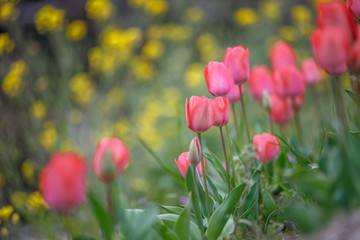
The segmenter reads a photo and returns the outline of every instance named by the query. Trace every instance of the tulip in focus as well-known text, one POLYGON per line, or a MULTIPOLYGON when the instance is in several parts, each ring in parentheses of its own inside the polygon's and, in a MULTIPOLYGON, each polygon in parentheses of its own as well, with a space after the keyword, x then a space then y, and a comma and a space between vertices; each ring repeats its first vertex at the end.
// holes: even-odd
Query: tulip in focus
POLYGON ((204 96, 201 97, 197 96, 192 96, 188 102, 186 98, 186 100, 185 104, 186 114, 186 119, 189 129, 197 133, 206 132, 210 127, 214 126, 213 125, 215 114, 210 102, 211 100, 207 98, 204 96))
POLYGON ((301 70, 306 84, 309 85, 314 85, 321 81, 322 77, 320 70, 314 59, 310 58, 303 60, 301 64, 301 70))
POLYGON ((272 79, 272 77, 266 66, 262 65, 263 66, 255 66, 251 68, 250 77, 248 82, 250 95, 251 95, 253 99, 257 101, 261 101, 263 96, 264 91, 271 95, 274 91, 272 79))
POLYGON ((241 45, 238 46, 233 48, 227 48, 227 52, 225 53, 223 61, 226 66, 230 69, 233 75, 235 85, 236 84, 241 84, 247 81, 249 77, 249 49, 246 49, 241 45))
POLYGON ((277 124, 283 125, 285 124, 294 117, 294 111, 292 107, 291 99, 282 99, 280 98, 276 95, 271 95, 270 100, 271 98, 271 106, 270 115, 271 121, 277 124))
POLYGON ((200 142, 198 138, 196 137, 194 137, 190 143, 189 148, 189 161, 191 165, 196 167, 200 162, 201 160, 201 155, 202 157, 200 142))
POLYGON ((68 211, 73 208, 78 206, 87 199, 87 164, 80 156, 73 152, 60 152, 53 154, 49 162, 43 167, 40 173, 39 182, 40 193, 52 210, 57 211, 68 211))
POLYGON ((227 98, 221 97, 217 97, 211 101, 211 103, 215 112, 215 116, 213 126, 221 127, 227 124, 229 120, 229 101, 227 98))
POLYGON ((352 13, 356 18, 360 18, 360 1, 358 0, 347 0, 347 6, 348 10, 352 12, 352 13))
POLYGON ((226 67, 224 63, 220 62, 209 62, 207 66, 205 66, 204 73, 207 86, 210 93, 214 96, 223 96, 227 94, 230 90, 234 80, 233 79, 233 75, 230 70, 226 67))
POLYGON ((274 71, 288 65, 291 65, 296 66, 296 56, 292 47, 288 44, 282 41, 278 41, 273 47, 271 50, 270 54, 271 66, 273 71, 274 71))
POLYGON ((275 159, 280 149, 280 147, 277 138, 273 135, 269 133, 265 133, 261 135, 255 135, 253 138, 253 142, 255 149, 256 154, 258 158, 258 161, 262 163, 267 163, 275 159))
MULTIPOLYGON (((175 158, 174 160, 180 171, 183 177, 186 178, 187 171, 189 166, 190 166, 189 156, 189 152, 183 152, 179 157, 177 162, 175 158)), ((202 177, 202 173, 201 164, 199 163, 196 167, 200 177, 202 177)), ((206 162, 204 158, 203 159, 205 166, 205 170, 206 168, 206 162)))
POLYGON ((303 77, 301 73, 296 67, 292 65, 288 65, 288 66, 283 67, 274 71, 273 78, 273 82, 275 90, 275 91, 279 97, 284 98, 291 97, 295 97, 301 94, 305 91, 305 83, 303 77))
POLYGON ((123 170, 126 168, 129 163, 130 159, 130 154, 128 149, 124 143, 120 140, 116 138, 104 138, 98 143, 96 151, 94 155, 93 164, 93 168, 94 172, 99 179, 105 182, 113 182, 116 176, 122 174, 123 170))
MULTIPOLYGON (((239 86, 235 84, 234 83, 230 91, 225 97, 228 98, 229 102, 231 103, 235 103, 241 101, 239 86)), ((245 93, 245 88, 244 84, 241 84, 241 91, 243 97, 245 93)))

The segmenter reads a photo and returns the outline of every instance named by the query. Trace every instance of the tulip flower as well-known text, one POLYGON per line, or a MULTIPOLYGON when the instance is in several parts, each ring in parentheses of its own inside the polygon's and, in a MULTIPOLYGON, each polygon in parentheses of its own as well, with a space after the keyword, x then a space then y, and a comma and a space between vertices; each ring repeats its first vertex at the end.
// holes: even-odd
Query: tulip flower
POLYGON ((261 101, 263 96, 264 91, 271 95, 274 91, 272 79, 272 77, 266 66, 262 65, 263 66, 255 66, 251 68, 250 77, 248 82, 250 95, 254 100, 261 101))
POLYGON ((186 113, 186 119, 189 129, 197 133, 206 132, 210 127, 214 126, 213 125, 215 114, 210 102, 211 100, 203 96, 202 97, 196 96, 192 96, 188 102, 187 98, 185 103, 186 113))
POLYGON ((313 54, 315 59, 320 66, 330 75, 338 76, 343 73, 347 70, 348 50, 350 45, 350 41, 348 36, 343 29, 335 26, 330 26, 323 29, 318 29, 313 32, 311 36, 311 42, 313 54))
MULTIPOLYGON (((225 95, 226 99, 227 97, 230 103, 235 103, 241 101, 239 86, 235 84, 233 84, 229 93, 225 95)), ((241 85, 242 95, 246 94, 245 93, 245 88, 244 84, 241 85)))
POLYGON ((129 151, 125 144, 120 140, 116 138, 103 138, 97 145, 96 151, 94 155, 93 164, 93 168, 94 172, 99 179, 105 182, 109 183, 114 181, 116 175, 120 175, 127 166, 130 160, 129 155, 129 151))
POLYGON ((261 135, 255 135, 253 138, 253 142, 255 149, 256 154, 259 162, 263 163, 267 163, 275 159, 278 154, 280 147, 277 138, 273 135, 269 133, 265 133, 261 135))
POLYGON ((233 75, 235 85, 236 84, 241 84, 247 81, 249 76, 249 49, 246 49, 241 45, 238 46, 233 48, 227 48, 227 51, 223 59, 224 64, 230 69, 233 75))
POLYGON ((270 117, 272 121, 273 122, 277 124, 283 125, 287 123, 288 121, 294 117, 294 111, 292 107, 291 99, 282 99, 280 98, 276 95, 271 95, 270 100, 271 98, 271 104, 270 117))
POLYGON ((273 47, 271 50, 270 54, 271 66, 273 71, 274 71, 288 65, 291 65, 296 66, 296 56, 292 47, 288 44, 282 41, 278 41, 273 47))
POLYGON ((55 211, 68 211, 73 208, 78 206, 87 199, 87 164, 80 156, 73 152, 59 152, 52 155, 49 162, 40 170, 39 183, 40 193, 51 209, 55 211))
POLYGON ((314 59, 310 58, 303 60, 301 64, 301 70, 306 84, 309 85, 314 85, 321 81, 322 77, 320 70, 314 59))
POLYGON ((356 18, 360 18, 360 1, 358 0, 347 0, 347 9, 352 12, 352 13, 356 18))
POLYGON ((198 138, 196 137, 194 137, 190 143, 189 148, 189 161, 191 165, 195 167, 200 163, 202 155, 200 143, 198 138))
POLYGON ((205 78, 208 89, 209 92, 214 96, 223 96, 227 94, 230 90, 234 80, 233 79, 233 75, 231 71, 226 67, 224 63, 220 62, 209 62, 207 66, 205 66, 204 71, 205 78))
POLYGON ((283 67, 274 71, 273 78, 273 82, 275 90, 275 91, 279 97, 284 98, 291 97, 295 97, 301 94, 305 91, 305 83, 303 77, 301 73, 296 67, 292 65, 288 65, 288 66, 283 67))
POLYGON ((227 98, 221 97, 217 97, 211 101, 211 103, 215 112, 215 116, 213 126, 217 126, 218 127, 223 126, 227 124, 229 120, 229 101, 227 98))
MULTIPOLYGON (((189 166, 190 166, 189 156, 189 152, 183 152, 178 158, 178 160, 174 159, 175 162, 181 173, 184 178, 186 178, 187 171, 189 166)), ((196 167, 196 168, 198 172, 200 177, 202 177, 203 173, 202 174, 201 164, 198 164, 196 167)), ((204 158, 203 161, 204 160, 205 168, 206 170, 206 162, 204 158)))

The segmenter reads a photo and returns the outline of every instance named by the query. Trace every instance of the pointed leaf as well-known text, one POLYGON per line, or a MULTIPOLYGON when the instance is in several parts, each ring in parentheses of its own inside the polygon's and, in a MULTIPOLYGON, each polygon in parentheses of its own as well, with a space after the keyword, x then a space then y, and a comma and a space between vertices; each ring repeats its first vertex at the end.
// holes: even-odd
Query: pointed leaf
POLYGON ((181 240, 189 239, 189 231, 190 217, 190 213, 191 197, 192 193, 189 193, 189 201, 188 203, 179 216, 179 217, 174 227, 174 230, 177 234, 181 240))

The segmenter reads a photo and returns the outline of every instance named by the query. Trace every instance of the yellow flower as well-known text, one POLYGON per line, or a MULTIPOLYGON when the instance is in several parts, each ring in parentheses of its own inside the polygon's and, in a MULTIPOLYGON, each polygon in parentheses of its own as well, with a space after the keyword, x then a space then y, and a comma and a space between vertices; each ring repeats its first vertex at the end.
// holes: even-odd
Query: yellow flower
POLYGON ((145 12, 150 15, 155 16, 163 14, 167 12, 169 7, 169 3, 165 0, 147 0, 145 4, 145 12))
POLYGON ((150 59, 157 59, 163 54, 164 48, 163 44, 159 41, 155 40, 150 40, 143 46, 142 51, 143 55, 150 59))
POLYGON ((8 219, 12 213, 13 213, 14 209, 12 205, 8 205, 6 206, 5 206, 1 208, 0 209, 0 218, 4 219, 8 219))
POLYGON ((4 4, 0 7, 0 23, 5 23, 11 16, 15 15, 15 5, 17 5, 13 2, 8 2, 4 4))
POLYGON ((98 45, 97 47, 91 48, 88 53, 88 59, 91 73, 103 73, 112 74, 115 69, 116 57, 113 51, 107 51, 98 45))
POLYGON ((147 0, 127 0, 127 2, 129 5, 130 6, 135 8, 144 6, 146 4, 147 0))
POLYGON ((202 8, 197 6, 192 6, 187 9, 184 14, 184 19, 189 21, 192 22, 197 22, 201 21, 204 17, 205 14, 202 8))
POLYGON ((201 54, 201 59, 205 61, 210 61, 214 59, 218 58, 219 52, 216 42, 216 40, 214 36, 208 33, 206 33, 199 36, 196 43, 197 47, 199 50, 201 54))
POLYGON ((310 22, 312 17, 311 11, 310 8, 304 5, 297 5, 293 7, 292 7, 291 11, 291 15, 294 20, 295 21, 299 23, 308 22, 310 22))
POLYGON ((23 162, 21 166, 21 171, 23 176, 27 179, 32 179, 34 177, 35 169, 34 163, 30 160, 27 160, 23 162))
POLYGON ((23 91, 24 87, 24 84, 20 75, 9 72, 5 77, 2 84, 2 88, 5 94, 6 94, 11 98, 15 97, 16 96, 23 91))
POLYGON ((57 139, 57 132, 52 122, 48 122, 44 124, 44 128, 42 132, 41 132, 39 136, 39 140, 41 144, 46 150, 50 150, 53 146, 55 143, 57 139))
POLYGON ((152 63, 140 57, 135 57, 131 63, 131 68, 133 73, 138 80, 143 81, 147 81, 152 78, 155 74, 155 69, 152 63))
POLYGON ((73 76, 70 80, 69 85, 74 98, 78 103, 83 104, 88 104, 91 99, 95 89, 94 86, 91 76, 87 73, 78 73, 73 76))
POLYGON ((19 214, 18 213, 14 213, 11 218, 11 223, 15 225, 19 222, 20 218, 19 214))
POLYGON ((27 194, 25 192, 15 191, 11 196, 11 203, 17 208, 23 207, 21 206, 25 205, 25 203, 27 198, 27 194))
POLYGON ((79 41, 83 39, 87 32, 87 26, 85 21, 79 20, 75 20, 68 24, 68 25, 66 29, 66 34, 67 38, 71 41, 79 41))
POLYGON ((77 124, 81 123, 82 119, 82 114, 80 110, 76 109, 72 109, 70 113, 70 119, 72 123, 77 124))
POLYGON ((45 116, 47 108, 46 107, 43 101, 37 101, 31 106, 30 111, 31 116, 32 116, 37 119, 41 119, 45 116))
POLYGON ((115 9, 115 7, 111 2, 110 0, 88 0, 86 3, 85 7, 87 14, 87 16, 88 18, 96 20, 101 21, 108 19, 113 13, 115 9))
POLYGON ((125 50, 133 47, 138 43, 140 42, 142 35, 141 29, 139 28, 134 27, 124 30, 119 29, 118 27, 114 25, 110 25, 103 30, 100 35, 100 41, 101 45, 107 48, 115 48, 121 50, 125 50))
POLYGON ((55 8, 54 6, 50 5, 46 5, 40 9, 36 14, 34 19, 35 23, 35 26, 37 30, 40 34, 43 34, 47 32, 53 33, 61 29, 65 15, 65 11, 61 9, 55 8))
POLYGON ((204 80, 204 65, 200 63, 192 63, 192 64, 188 66, 185 73, 184 80, 185 86, 192 89, 196 89, 202 85, 205 81, 204 80))
POLYGON ((252 25, 257 22, 259 18, 258 14, 254 9, 250 8, 240 8, 235 12, 234 17, 236 23, 241 26, 248 26, 252 25))
POLYGON ((28 197, 26 202, 26 206, 27 208, 32 214, 37 215, 42 215, 45 210, 48 209, 48 206, 44 200, 41 195, 38 191, 37 191, 28 195, 28 197))
POLYGON ((164 32, 166 37, 170 40, 176 42, 181 42, 190 38, 192 32, 191 28, 182 25, 178 25, 174 23, 166 23, 168 24, 164 25, 164 32))
POLYGON ((296 29, 295 31, 294 27, 290 26, 284 26, 280 28, 280 34, 283 39, 287 41, 294 41, 294 40, 296 36, 296 29))
POLYGON ((261 5, 260 9, 261 9, 262 13, 263 11, 267 17, 271 19, 275 19, 275 20, 280 18, 281 16, 281 10, 279 2, 271 1, 264 1, 261 5))
POLYGON ((4 55, 3 54, 12 52, 13 48, 14 50, 15 43, 13 39, 11 39, 9 34, 7 33, 1 33, 0 36, 0 56, 4 55))

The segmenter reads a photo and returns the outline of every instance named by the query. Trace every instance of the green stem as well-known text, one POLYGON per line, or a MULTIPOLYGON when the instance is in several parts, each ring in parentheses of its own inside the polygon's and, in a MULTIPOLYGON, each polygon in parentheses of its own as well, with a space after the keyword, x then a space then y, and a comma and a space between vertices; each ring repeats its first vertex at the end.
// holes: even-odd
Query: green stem
POLYGON ((236 114, 235 106, 232 102, 231 105, 233 116, 235 128, 237 136, 238 143, 239 145, 239 149, 241 149, 241 140, 239 128, 237 121, 236 114))
POLYGON ((113 210, 112 201, 112 183, 107 183, 106 186, 106 197, 107 201, 108 209, 109 216, 112 216, 112 208, 113 210))
POLYGON ((270 129, 271 133, 274 133, 274 129, 273 124, 271 118, 270 111, 268 111, 268 120, 269 118, 270 129))
POLYGON ((192 167, 193 171, 194 181, 195 187, 196 189, 197 199, 200 199, 198 188, 197 179, 196 171, 196 167, 194 166, 192 167))
POLYGON ((350 119, 348 115, 346 107, 344 103, 343 97, 341 91, 340 81, 338 76, 336 76, 336 81, 338 93, 340 101, 341 101, 342 107, 344 111, 346 118, 350 131, 352 131, 352 129, 350 119))
POLYGON ((241 84, 237 85, 239 86, 240 98, 241 105, 243 114, 243 117, 245 125, 246 131, 248 142, 249 144, 251 140, 250 137, 250 133, 249 131, 247 119, 245 107, 243 99, 243 97, 241 89, 241 84))
POLYGON ((227 176, 228 190, 230 194, 231 188, 230 182, 229 167, 228 160, 226 150, 224 139, 223 135, 222 126, 219 127, 220 131, 221 139, 224 153, 226 168, 227 176))
POLYGON ((303 142, 302 130, 299 116, 299 111, 297 110, 299 110, 296 106, 295 98, 292 98, 292 102, 293 108, 295 112, 295 114, 294 119, 297 131, 297 133, 300 144, 304 143, 303 142))
POLYGON ((230 139, 230 135, 229 132, 228 127, 229 126, 225 125, 226 134, 227 136, 227 140, 229 149, 230 159, 230 163, 229 161, 231 168, 233 178, 235 175, 235 169, 233 159, 232 151, 232 147, 230 139))
POLYGON ((201 159, 201 164, 203 176, 203 179, 205 191, 206 204, 207 208, 208 217, 209 219, 211 214, 210 211, 210 207, 208 191, 207 185, 206 174, 206 170, 203 157, 203 152, 201 138, 201 133, 198 133, 198 138, 199 138, 201 154, 200 153, 201 159))

